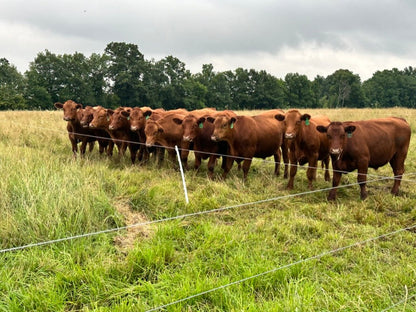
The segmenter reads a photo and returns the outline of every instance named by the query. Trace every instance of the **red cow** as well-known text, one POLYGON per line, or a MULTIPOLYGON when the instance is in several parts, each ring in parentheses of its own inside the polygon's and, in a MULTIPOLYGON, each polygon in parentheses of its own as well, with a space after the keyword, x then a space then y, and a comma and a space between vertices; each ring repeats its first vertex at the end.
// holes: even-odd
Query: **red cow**
MULTIPOLYGON (((98 129, 105 130, 109 134, 112 139, 114 143, 118 148, 119 156, 123 156, 127 147, 127 143, 119 138, 117 131, 110 131, 109 127, 110 123, 110 115, 108 112, 108 110, 100 106, 95 108, 92 121, 88 124, 91 129, 98 129)), ((120 110, 123 108, 119 108, 116 110, 120 110)))
POLYGON ((404 164, 407 154, 410 141, 411 131, 409 124, 403 119, 399 118, 392 117, 378 119, 350 122, 332 122, 328 127, 318 126, 317 130, 327 135, 329 142, 329 148, 332 160, 333 170, 333 189, 331 189, 328 196, 328 200, 336 200, 336 187, 339 185, 342 173, 358 170, 357 182, 360 184, 361 193, 361 199, 365 199, 368 194, 366 188, 366 178, 368 167, 376 169, 390 162, 395 178, 391 193, 397 196, 404 171, 404 164))
MULTIPOLYGON (((228 153, 228 145, 224 142, 213 142, 211 139, 214 129, 214 127, 212 123, 206 121, 208 117, 213 117, 218 113, 214 110, 210 109, 205 109, 201 110, 196 110, 191 112, 182 119, 176 118, 175 122, 182 125, 183 131, 183 141, 191 143, 194 151, 195 158, 194 169, 198 169, 201 164, 201 160, 209 158, 207 166, 208 166, 208 176, 211 180, 213 177, 214 169, 217 158, 228 153)), ((231 111, 227 112, 232 116, 237 116, 231 111)), ((225 156, 223 156, 223 164, 225 164, 225 156)))
POLYGON ((187 159, 189 152, 189 142, 183 142, 182 138, 183 136, 183 130, 181 125, 173 120, 176 118, 184 118, 186 114, 167 112, 163 114, 161 118, 157 120, 150 118, 147 120, 145 128, 146 142, 147 147, 166 147, 171 160, 175 161, 175 146, 181 149, 181 160, 186 170, 187 168, 187 159))
MULTIPOLYGON (((120 108, 115 110, 107 109, 107 116, 109 120, 108 130, 113 140, 117 140, 121 142, 121 150, 125 152, 126 146, 129 148, 132 163, 134 164, 137 156, 137 152, 140 148, 141 144, 140 138, 138 133, 131 131, 130 120, 130 113, 132 112, 132 108, 120 108)), ((142 158, 142 155, 139 153, 139 162, 142 158)))
MULTIPOLYGON (((287 140, 284 139, 285 130, 285 124, 283 123, 279 123, 280 127, 281 127, 280 131, 282 134, 282 138, 281 153, 284 163, 284 178, 287 178, 288 176, 289 159, 288 152, 288 144, 287 140)), ((276 114, 284 114, 283 110, 279 109, 274 109, 272 110, 268 110, 257 115, 258 116, 267 116, 273 118, 274 118, 276 114)), ((278 172, 277 170, 276 174, 279 175, 280 169, 280 157, 279 159, 279 165, 277 168, 278 172)))
POLYGON ((298 162, 301 165, 308 163, 307 175, 309 188, 314 188, 312 183, 316 178, 316 172, 318 160, 321 160, 325 166, 325 180, 329 182, 330 178, 328 169, 329 163, 329 158, 328 141, 326 136, 316 130, 316 126, 320 125, 327 126, 330 122, 329 118, 325 116, 320 116, 312 117, 308 114, 302 114, 297 110, 289 110, 285 115, 281 114, 277 114, 275 118, 280 121, 285 123, 286 130, 285 133, 285 140, 287 140, 289 148, 290 168, 290 174, 287 186, 288 189, 293 189, 294 179, 297 171, 298 162))
POLYGON ((240 159, 242 161, 243 177, 245 181, 247 176, 253 157, 265 158, 273 155, 276 163, 274 172, 277 173, 280 159, 280 148, 282 144, 282 139, 281 126, 274 118, 267 116, 242 116, 232 117, 222 114, 214 118, 207 119, 214 124, 214 130, 212 136, 212 140, 216 142, 223 141, 227 141, 230 151, 230 157, 227 157, 226 165, 224 167, 223 178, 225 178, 232 166, 234 160, 240 159))
MULTIPOLYGON (((101 155, 105 150, 108 156, 112 156, 114 143, 111 138, 107 131, 100 129, 94 129, 90 128, 90 132, 95 136, 99 144, 99 151, 101 155)), ((82 117, 80 121, 81 126, 88 129, 90 124, 93 119, 93 115, 95 110, 102 108, 101 106, 91 107, 93 106, 86 106, 82 111, 82 117)))
POLYGON ((89 151, 91 152, 93 148, 94 144, 96 140, 93 133, 88 129, 83 128, 80 123, 82 116, 82 111, 83 107, 82 104, 77 103, 71 100, 69 100, 64 103, 57 102, 53 105, 59 109, 63 109, 64 114, 63 118, 67 123, 67 128, 68 134, 72 147, 74 158, 79 150, 77 145, 80 141, 81 143, 80 151, 81 155, 85 154, 87 144, 89 144, 89 151))

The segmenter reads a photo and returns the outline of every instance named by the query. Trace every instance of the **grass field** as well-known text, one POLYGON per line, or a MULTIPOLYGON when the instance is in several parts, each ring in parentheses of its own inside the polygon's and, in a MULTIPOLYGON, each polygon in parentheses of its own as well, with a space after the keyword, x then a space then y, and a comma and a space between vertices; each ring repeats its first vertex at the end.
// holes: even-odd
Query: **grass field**
MULTIPOLYGON (((185 175, 190 203, 186 205, 180 175, 175 164, 166 162, 160 169, 152 163, 132 166, 129 157, 123 159, 100 157, 97 147, 83 158, 73 159, 62 111, 29 112, 0 112, 0 311, 144 311, 170 304, 161 310, 174 311, 384 311, 416 311, 416 234, 414 230, 401 231, 387 236, 376 237, 416 225, 416 109, 378 109, 300 110, 313 114, 327 114, 334 122, 392 116, 405 117, 411 125, 413 132, 406 164, 406 174, 398 197, 390 196, 391 180, 368 183, 369 198, 360 201, 358 185, 340 188, 336 203, 327 203, 327 191, 308 193, 306 169, 298 170, 293 191, 285 190, 287 180, 272 175, 274 163, 257 159, 253 162, 246 184, 242 180, 242 173, 234 166, 226 180, 208 180, 205 161, 199 171, 187 171, 185 175), (150 222, 144 225, 17 250, 11 248, 146 222, 150 222), (151 222, 177 216, 230 207, 223 210, 166 221, 151 222), (179 302, 174 302, 194 295, 198 296, 179 302), (225 287, 220 286, 247 279, 225 287)), ((393 175, 389 165, 376 170, 369 169, 369 180, 393 175)), ((330 187, 331 183, 323 181, 323 171, 318 171, 316 190, 330 187)), ((356 172, 343 176, 341 184, 356 183, 356 172)), ((217 166, 215 175, 220 176, 221 170, 217 166)))

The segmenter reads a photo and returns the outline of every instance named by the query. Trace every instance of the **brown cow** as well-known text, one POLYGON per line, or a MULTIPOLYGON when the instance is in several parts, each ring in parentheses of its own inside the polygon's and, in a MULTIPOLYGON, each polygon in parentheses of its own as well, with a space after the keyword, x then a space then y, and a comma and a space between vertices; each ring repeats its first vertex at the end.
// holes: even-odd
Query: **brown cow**
MULTIPOLYGON (((127 145, 130 152, 131 160, 134 165, 137 156, 137 152, 139 151, 141 144, 140 138, 138 132, 131 131, 130 120, 130 114, 133 109, 129 107, 127 108, 120 108, 115 110, 107 109, 107 116, 109 119, 109 123, 108 127, 109 133, 113 140, 117 140, 121 142, 121 150, 125 151, 127 145)), ((142 158, 142 154, 139 153, 139 162, 142 158)))
MULTIPOLYGON (((127 144, 120 135, 118 135, 117 131, 112 131, 109 129, 110 121, 110 114, 108 113, 108 109, 101 107, 96 107, 93 114, 93 118, 89 125, 90 128, 95 129, 101 129, 106 131, 110 136, 113 140, 114 144, 118 147, 118 153, 120 157, 124 155, 127 148, 127 144)), ((121 110, 124 108, 119 108, 116 110, 121 110)))
POLYGON ((281 114, 277 114, 275 118, 280 121, 285 123, 285 140, 287 140, 289 149, 290 167, 290 174, 287 186, 288 189, 293 189, 294 180, 297 170, 298 163, 301 165, 308 163, 307 175, 309 188, 314 188, 312 183, 316 178, 316 172, 318 160, 321 160, 325 166, 325 180, 329 182, 330 178, 328 169, 329 163, 328 141, 326 136, 316 130, 316 126, 320 125, 327 126, 330 122, 329 118, 325 116, 320 116, 312 117, 308 114, 302 114, 297 110, 289 110, 285 115, 281 114))
MULTIPOLYGON (((99 151, 101 155, 105 150, 108 156, 112 156, 114 143, 111 138, 107 131, 100 129, 96 129, 90 128, 91 134, 96 137, 99 145, 99 151)), ((94 107, 90 106, 86 106, 82 111, 82 117, 80 121, 81 126, 88 129, 90 124, 93 119, 93 115, 95 110, 102 108, 102 106, 98 106, 94 107)))
MULTIPOLYGON (((288 176, 289 159, 288 152, 288 144, 287 140, 284 139, 285 130, 285 123, 279 123, 279 124, 281 128, 282 137, 281 154, 284 164, 284 178, 287 178, 288 176)), ((256 116, 268 116, 273 118, 278 114, 284 114, 283 110, 279 109, 272 109, 274 110, 269 110, 262 112, 256 116)), ((279 163, 278 170, 276 174, 279 175, 280 171, 280 160, 279 158, 279 163)))
POLYGON ((232 166, 234 160, 242 160, 243 178, 245 181, 247 176, 253 157, 264 158, 274 155, 275 161, 275 173, 277 174, 280 158, 280 148, 282 144, 282 140, 281 125, 273 117, 265 116, 243 116, 231 117, 224 114, 221 114, 215 118, 208 118, 209 121, 214 123, 214 130, 211 139, 216 142, 223 141, 227 141, 230 151, 229 155, 233 157, 227 157, 226 165, 224 167, 223 178, 225 178, 232 166))
POLYGON ((82 157, 85 153, 87 144, 89 144, 89 151, 91 152, 93 148, 94 144, 96 140, 93 134, 89 129, 86 129, 81 126, 80 121, 82 117, 82 111, 83 107, 82 104, 77 103, 71 100, 69 100, 64 103, 56 102, 54 106, 59 109, 63 109, 64 114, 63 118, 67 123, 67 129, 69 138, 72 146, 73 156, 76 157, 78 150, 77 143, 81 142, 80 152, 82 157))
POLYGON ((333 172, 333 189, 331 189, 328 196, 328 200, 336 200, 336 187, 339 185, 342 173, 358 170, 357 182, 360 184, 361 193, 361 199, 365 199, 368 194, 366 190, 366 178, 368 167, 376 169, 390 162, 395 178, 391 193, 397 196, 404 171, 404 164, 407 154, 410 140, 411 132, 410 126, 405 120, 400 118, 391 117, 370 120, 350 122, 332 122, 328 127, 318 126, 317 130, 328 136, 330 152, 332 160, 333 172))
POLYGON ((181 160, 184 167, 186 170, 188 168, 187 164, 187 160, 189 152, 189 142, 183 142, 183 130, 181 125, 173 120, 177 118, 184 118, 186 114, 187 110, 176 112, 176 109, 175 112, 169 112, 163 113, 159 119, 155 119, 152 112, 151 117, 147 121, 145 127, 146 145, 148 148, 153 147, 166 147, 171 161, 175 161, 175 146, 181 149, 181 160))
POLYGON ((228 145, 224 142, 213 142, 211 139, 214 129, 213 124, 207 121, 207 117, 213 117, 219 113, 227 113, 233 116, 236 116, 234 112, 230 111, 217 113, 216 110, 208 109, 204 109, 202 110, 198 110, 192 111, 183 118, 176 118, 175 122, 182 125, 183 131, 183 141, 191 143, 194 151, 195 158, 194 169, 198 169, 201 164, 201 160, 209 158, 207 166, 208 166, 208 176, 211 180, 213 177, 214 169, 217 158, 223 155, 223 166, 225 163, 225 156, 228 152, 228 145))

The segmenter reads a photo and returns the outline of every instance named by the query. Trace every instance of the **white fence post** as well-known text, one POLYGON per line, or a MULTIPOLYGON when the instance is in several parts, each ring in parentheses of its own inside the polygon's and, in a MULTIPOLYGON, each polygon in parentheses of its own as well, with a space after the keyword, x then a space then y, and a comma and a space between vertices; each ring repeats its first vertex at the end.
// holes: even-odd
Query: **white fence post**
POLYGON ((184 191, 186 203, 187 205, 189 202, 187 190, 184 174, 184 173, 183 169, 180 154, 177 145, 175 145, 175 149, 177 154, 179 165, 180 170, 182 178, 182 180, 184 191))

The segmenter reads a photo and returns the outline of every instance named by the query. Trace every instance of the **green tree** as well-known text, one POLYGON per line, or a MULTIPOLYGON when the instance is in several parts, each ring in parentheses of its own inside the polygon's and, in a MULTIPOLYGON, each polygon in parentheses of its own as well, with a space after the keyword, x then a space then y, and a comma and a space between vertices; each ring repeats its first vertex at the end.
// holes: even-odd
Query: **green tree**
POLYGON ((120 101, 115 105, 126 106, 141 106, 147 98, 146 95, 147 91, 143 82, 147 64, 146 63, 143 55, 139 50, 137 45, 120 42, 110 42, 105 49, 105 54, 108 61, 106 78, 108 79, 109 93, 113 93, 120 101))
POLYGON ((24 84, 25 83, 24 78, 18 71, 15 66, 11 65, 7 59, 1 57, 0 62, 0 110, 19 109, 23 109, 27 108, 26 102, 23 96, 24 84))
POLYGON ((311 83, 308 79, 306 75, 301 75, 297 73, 288 73, 285 77, 285 98, 286 106, 292 108, 292 107, 301 108, 307 108, 312 107, 313 99, 311 87, 311 83))
POLYGON ((251 80, 253 81, 254 85, 253 97, 252 101, 253 105, 253 109, 265 109, 284 108, 284 82, 269 74, 266 71, 262 70, 258 72, 251 70, 251 80))
POLYGON ((96 54, 91 55, 88 59, 82 53, 56 55, 46 50, 45 52, 39 53, 35 59, 30 65, 29 69, 25 74, 28 82, 25 96, 28 100, 30 106, 43 109, 51 108, 53 103, 58 101, 63 102, 69 99, 85 105, 92 105, 103 104, 105 84, 104 78, 105 70, 105 58, 96 54))
POLYGON ((166 109, 173 109, 186 106, 185 101, 185 96, 186 92, 185 87, 185 83, 191 76, 190 72, 185 68, 185 64, 177 58, 172 56, 168 56, 154 64, 152 78, 153 83, 152 88, 152 95, 157 98, 156 103, 160 104, 160 106, 166 109))
POLYGON ((329 100, 329 106, 338 108, 341 107, 365 107, 366 102, 364 96, 361 86, 361 80, 359 76, 352 73, 351 71, 343 69, 339 69, 332 74, 326 78, 326 90, 329 100))
POLYGON ((401 71, 396 68, 389 70, 378 71, 369 79, 363 83, 363 89, 372 107, 393 107, 397 106, 408 107, 416 107, 416 73, 412 67, 408 67, 401 71))
POLYGON ((317 75, 312 82, 311 86, 312 96, 312 102, 311 107, 314 108, 327 107, 327 98, 325 92, 325 79, 323 76, 317 75))

